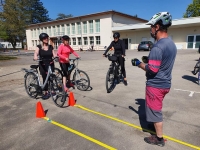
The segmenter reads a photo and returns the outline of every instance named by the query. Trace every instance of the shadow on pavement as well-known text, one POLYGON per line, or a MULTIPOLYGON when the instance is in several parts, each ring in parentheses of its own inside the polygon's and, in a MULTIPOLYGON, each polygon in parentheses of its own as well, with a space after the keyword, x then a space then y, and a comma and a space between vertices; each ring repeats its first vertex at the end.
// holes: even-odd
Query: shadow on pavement
POLYGON ((197 78, 192 76, 187 75, 183 75, 182 78, 197 84, 197 78))
POLYGON ((1 77, 7 76, 13 74, 21 72, 21 71, 22 70, 18 71, 6 74, 0 76, 1 77))
POLYGON ((146 121, 145 105, 145 99, 135 99, 135 102, 138 106, 139 104, 138 110, 136 110, 131 106, 129 106, 129 109, 133 111, 138 114, 139 118, 140 124, 141 127, 143 132, 147 132, 151 134, 153 134, 154 131, 155 133, 155 129, 153 124, 146 121))

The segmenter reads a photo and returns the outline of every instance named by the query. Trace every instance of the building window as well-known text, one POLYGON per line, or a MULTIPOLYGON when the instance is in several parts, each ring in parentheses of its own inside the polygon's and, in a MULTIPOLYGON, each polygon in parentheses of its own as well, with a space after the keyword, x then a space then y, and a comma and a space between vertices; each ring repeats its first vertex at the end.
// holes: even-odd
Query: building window
POLYGON ((88 38, 86 37, 82 38, 84 39, 84 45, 88 45, 88 38))
POLYGON ((101 36, 96 36, 96 44, 99 45, 101 44, 100 37, 101 36))
POLYGON ((40 28, 40 33, 43 33, 43 28, 40 28))
POLYGON ((44 33, 47 33, 47 27, 44 28, 44 33))
POLYGON ((74 23, 70 24, 72 25, 72 34, 75 34, 75 24, 74 23))
POLYGON ((74 45, 76 45, 76 38, 72 38, 73 44, 74 45))
POLYGON ((56 34, 56 30, 54 25, 53 27, 53 36, 57 35, 56 34))
POLYGON ((83 22, 83 33, 86 34, 87 34, 87 22, 85 22, 87 21, 83 22))
POLYGON ((70 35, 70 26, 71 25, 67 24, 67 34, 70 35))
POLYGON ((40 35, 40 31, 38 27, 37 32, 38 37, 40 35))
POLYGON ((31 30, 31 34, 32 38, 34 37, 33 30, 31 30))
POLYGON ((34 36, 36 39, 36 29, 34 29, 34 36))
POLYGON ((50 37, 51 35, 51 27, 48 27, 48 33, 50 37))
POLYGON ((57 29, 57 34, 55 35, 60 35, 60 26, 58 24, 57 29))
POLYGON ((89 33, 93 33, 93 20, 90 20, 89 23, 89 33))
POLYGON ((65 33, 65 26, 63 24, 61 28, 63 29, 61 29, 62 31, 63 36, 65 33))
POLYGON ((77 34, 81 34, 81 25, 79 21, 77 24, 77 34))
POLYGON ((100 20, 98 19, 99 20, 95 20, 95 26, 96 24, 95 28, 96 26, 96 32, 99 33, 100 31, 100 20))
POLYGON ((82 37, 78 37, 78 45, 82 45, 81 38, 82 37))
POLYGON ((89 37, 90 39, 90 46, 93 42, 94 45, 94 38, 93 37, 89 37))

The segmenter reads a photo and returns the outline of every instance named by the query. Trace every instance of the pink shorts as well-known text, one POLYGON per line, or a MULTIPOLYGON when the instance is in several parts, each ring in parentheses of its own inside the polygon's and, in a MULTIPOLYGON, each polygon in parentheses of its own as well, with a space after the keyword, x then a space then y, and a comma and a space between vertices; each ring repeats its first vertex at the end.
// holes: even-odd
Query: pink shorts
POLYGON ((161 89, 148 86, 147 88, 146 86, 146 100, 147 106, 153 110, 155 110, 160 111, 162 108, 162 102, 165 96, 169 91, 171 89, 161 89))
POLYGON ((156 88, 148 86, 146 88, 146 117, 148 122, 161 122, 163 120, 162 117, 162 104, 163 104, 162 102, 165 96, 169 91, 171 89, 164 89, 156 88))

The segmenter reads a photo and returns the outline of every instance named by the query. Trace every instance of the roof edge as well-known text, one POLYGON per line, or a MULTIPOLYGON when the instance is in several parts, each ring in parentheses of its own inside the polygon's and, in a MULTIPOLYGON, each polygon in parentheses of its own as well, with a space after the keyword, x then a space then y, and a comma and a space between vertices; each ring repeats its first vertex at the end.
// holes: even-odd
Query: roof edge
POLYGON ((62 22, 72 19, 84 18, 97 15, 110 14, 116 14, 126 17, 132 18, 140 21, 147 22, 147 20, 140 18, 127 14, 117 11, 113 10, 107 10, 109 11, 104 11, 95 13, 91 13, 91 14, 84 15, 73 17, 62 19, 50 21, 44 22, 33 24, 28 25, 28 27, 31 27, 43 25, 50 23, 62 22))

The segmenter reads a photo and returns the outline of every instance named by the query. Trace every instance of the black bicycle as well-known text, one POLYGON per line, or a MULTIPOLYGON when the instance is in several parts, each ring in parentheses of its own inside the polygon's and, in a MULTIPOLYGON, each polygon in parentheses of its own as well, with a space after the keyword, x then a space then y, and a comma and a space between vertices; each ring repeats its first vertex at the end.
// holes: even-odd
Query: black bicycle
MULTIPOLYGON (((51 95, 52 99, 56 106, 61 107, 63 107, 64 104, 68 95, 67 94, 64 90, 63 84, 62 83, 60 79, 56 77, 55 73, 51 71, 51 66, 48 67, 48 70, 46 79, 43 85, 41 81, 40 80, 40 76, 38 71, 39 65, 32 65, 31 64, 30 69, 27 69, 23 68, 21 69, 27 73, 24 76, 24 84, 27 94, 32 98, 37 98, 38 95, 43 95, 43 91, 46 84, 48 83, 48 91, 51 95)), ((52 61, 56 59, 55 57, 52 61)), ((43 61, 41 60, 36 60, 39 61, 43 61)))
POLYGON ((198 72, 198 79, 197 77, 198 81, 198 85, 200 85, 200 57, 199 59, 195 66, 193 71, 192 72, 195 76, 198 72))
MULTIPOLYGON (((68 69, 70 75, 73 74, 72 79, 71 78, 72 83, 74 83, 77 88, 78 89, 82 91, 86 91, 90 86, 90 79, 86 72, 82 70, 81 70, 78 68, 79 58, 75 58, 77 59, 69 59, 70 61, 70 65, 68 69)), ((58 68, 55 68, 55 74, 61 81, 63 76, 63 75, 62 71, 58 68)))
POLYGON ((110 54, 104 56, 107 57, 110 62, 111 60, 111 63, 106 76, 106 87, 107 93, 111 93, 114 89, 118 83, 119 84, 121 82, 123 82, 122 72, 121 71, 121 67, 117 59, 117 56, 113 54, 112 55, 110 54))

